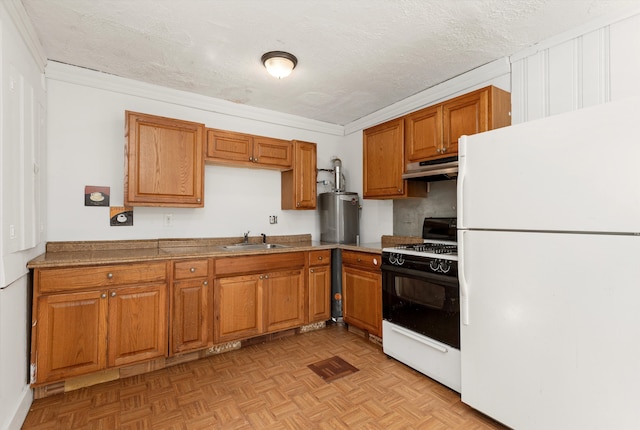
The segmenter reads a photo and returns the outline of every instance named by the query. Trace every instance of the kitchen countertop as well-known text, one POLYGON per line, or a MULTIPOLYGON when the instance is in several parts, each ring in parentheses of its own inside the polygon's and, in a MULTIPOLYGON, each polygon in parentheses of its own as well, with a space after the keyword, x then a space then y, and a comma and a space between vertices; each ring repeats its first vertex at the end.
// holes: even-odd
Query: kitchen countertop
MULTIPOLYGON (((222 258, 243 255, 253 255, 317 250, 322 249, 342 249, 380 254, 382 247, 381 242, 351 245, 311 241, 311 235, 290 235, 268 237, 267 243, 273 243, 287 246, 282 248, 251 250, 225 250, 223 246, 242 242, 242 238, 169 239, 147 240, 103 241, 49 242, 45 253, 31 260, 26 266, 31 269, 70 266, 86 266, 100 264, 110 264, 160 260, 198 258, 211 257, 222 258)), ((250 237, 248 243, 255 244, 261 243, 262 237, 250 237)))

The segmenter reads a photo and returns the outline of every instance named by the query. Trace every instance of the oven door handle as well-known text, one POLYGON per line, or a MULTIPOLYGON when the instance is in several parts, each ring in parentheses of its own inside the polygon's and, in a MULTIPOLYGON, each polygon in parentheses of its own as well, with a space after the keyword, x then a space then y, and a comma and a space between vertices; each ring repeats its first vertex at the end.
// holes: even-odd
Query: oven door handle
POLYGON ((458 285, 458 280, 454 277, 418 270, 405 268, 397 266, 386 264, 381 264, 381 270, 383 273, 386 272, 391 274, 395 274, 406 275, 418 278, 427 279, 434 279, 444 283, 456 286, 458 285))
POLYGON ((408 331, 404 330, 391 326, 391 330, 399 334, 416 341, 427 346, 437 350, 443 353, 447 353, 448 349, 438 344, 429 341, 412 333, 408 331))

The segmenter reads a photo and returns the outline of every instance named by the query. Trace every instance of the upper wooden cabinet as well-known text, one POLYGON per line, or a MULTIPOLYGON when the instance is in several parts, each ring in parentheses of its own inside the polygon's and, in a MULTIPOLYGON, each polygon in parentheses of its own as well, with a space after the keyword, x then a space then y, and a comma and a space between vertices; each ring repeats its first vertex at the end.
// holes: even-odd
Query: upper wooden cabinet
POLYGON ((435 159, 458 156, 458 139, 463 135, 469 135, 510 125, 510 94, 493 86, 489 86, 433 106, 428 107, 404 116, 364 130, 363 137, 363 198, 384 199, 426 195, 426 191, 423 183, 403 180, 402 175, 406 168, 405 164, 435 159))
POLYGON ((404 167, 404 132, 403 119, 399 118, 364 130, 363 141, 363 198, 389 198, 404 197, 406 192, 406 182, 402 178, 404 167))
POLYGON ((205 128, 203 124, 126 111, 125 117, 126 150, 125 162, 124 205, 132 206, 204 207, 204 164, 203 149, 205 128))
POLYGON ((294 162, 291 170, 283 171, 281 175, 281 207, 283 210, 290 209, 305 210, 304 209, 312 210, 316 209, 317 203, 317 165, 316 144, 314 143, 299 141, 293 141, 294 162))
POLYGON ((206 161, 214 163, 248 167, 270 168, 280 170, 292 168, 292 143, 289 141, 222 130, 207 128, 206 161))
POLYGON ((446 102, 417 111, 404 117, 405 137, 405 149, 406 163, 456 156, 458 151, 458 139, 463 135, 470 135, 510 125, 510 94, 496 87, 490 86, 455 98, 446 102))

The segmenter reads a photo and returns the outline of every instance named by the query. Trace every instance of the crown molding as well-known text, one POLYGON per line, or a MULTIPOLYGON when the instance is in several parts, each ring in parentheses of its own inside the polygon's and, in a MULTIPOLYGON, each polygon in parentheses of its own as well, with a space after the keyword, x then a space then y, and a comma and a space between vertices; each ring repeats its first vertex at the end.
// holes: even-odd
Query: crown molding
POLYGON ((6 11, 26 45, 31 55, 42 73, 44 72, 47 64, 47 59, 41 44, 30 19, 27 14, 20 0, 4 0, 1 2, 4 6, 6 11))
POLYGON ((269 110, 242 105, 223 100, 120 77, 105 73, 53 61, 49 61, 46 66, 45 75, 47 79, 55 80, 149 99, 226 115, 316 132, 340 136, 344 136, 344 126, 333 124, 269 110))
POLYGON ((464 73, 391 105, 350 123, 345 126, 345 135, 362 130, 369 127, 406 114, 447 99, 457 93, 467 92, 480 87, 485 83, 501 76, 510 74, 510 63, 507 56, 464 73))

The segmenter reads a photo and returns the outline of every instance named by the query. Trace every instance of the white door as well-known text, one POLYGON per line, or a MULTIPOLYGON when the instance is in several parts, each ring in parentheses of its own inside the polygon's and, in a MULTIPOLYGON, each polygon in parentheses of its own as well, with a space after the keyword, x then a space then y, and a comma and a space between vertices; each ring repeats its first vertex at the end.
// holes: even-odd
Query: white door
POLYGON ((636 98, 625 101, 605 104, 462 138, 460 144, 460 172, 458 178, 458 228, 475 228, 524 230, 640 232, 640 116, 640 103, 636 98))
POLYGON ((461 307, 461 395, 464 402, 515 429, 640 429, 640 409, 637 404, 640 394, 640 266, 640 237, 568 234, 461 231, 459 235, 461 307))

